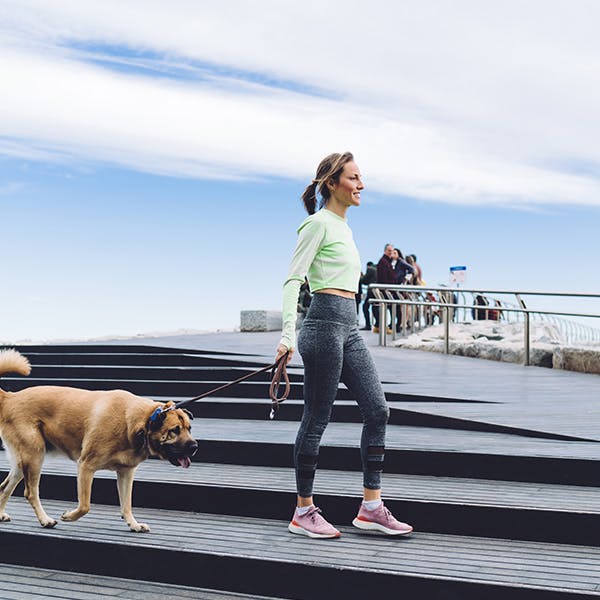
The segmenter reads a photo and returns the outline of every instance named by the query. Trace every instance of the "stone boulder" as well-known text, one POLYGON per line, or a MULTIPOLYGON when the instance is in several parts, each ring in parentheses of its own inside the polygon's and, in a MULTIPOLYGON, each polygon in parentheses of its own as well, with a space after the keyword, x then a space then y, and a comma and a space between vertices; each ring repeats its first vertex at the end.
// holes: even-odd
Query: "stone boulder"
POLYGON ((555 368, 586 373, 600 374, 600 348, 568 347, 559 347, 554 351, 552 366, 555 368))

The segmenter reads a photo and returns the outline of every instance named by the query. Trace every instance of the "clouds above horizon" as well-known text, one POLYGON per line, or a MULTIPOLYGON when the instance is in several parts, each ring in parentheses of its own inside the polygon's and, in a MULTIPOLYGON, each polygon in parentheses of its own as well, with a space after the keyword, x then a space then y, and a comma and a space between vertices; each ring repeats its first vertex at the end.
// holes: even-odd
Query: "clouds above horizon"
POLYGON ((370 188, 382 192, 451 203, 523 206, 553 204, 600 205, 600 145, 595 134, 600 128, 600 45, 594 27, 600 16, 600 4, 587 0, 484 3, 474 1, 341 2, 289 4, 266 0, 250 3, 237 0, 221 5, 188 1, 68 0, 0 0, 0 66, 4 81, 0 104, 0 155, 73 164, 107 163, 146 172, 185 177, 223 179, 279 177, 310 178, 320 157, 333 150, 353 149, 370 188))

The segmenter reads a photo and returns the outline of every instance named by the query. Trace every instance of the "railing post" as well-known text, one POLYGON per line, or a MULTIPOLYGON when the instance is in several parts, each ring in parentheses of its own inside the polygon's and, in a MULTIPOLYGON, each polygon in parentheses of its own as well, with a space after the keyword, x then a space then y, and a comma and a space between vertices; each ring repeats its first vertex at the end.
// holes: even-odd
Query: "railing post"
POLYGON ((384 302, 379 302, 379 313, 380 311, 379 320, 379 346, 386 346, 386 335, 387 321, 386 306, 384 302))
POLYGON ((528 311, 527 311, 523 313, 524 315, 524 366, 530 366, 530 315, 528 311))
POLYGON ((395 341, 396 339, 396 329, 395 325, 397 318, 397 311, 398 305, 394 304, 392 304, 391 309, 392 331, 392 340, 395 341))
POLYGON ((449 354, 449 306, 444 306, 444 334, 445 354, 449 354))

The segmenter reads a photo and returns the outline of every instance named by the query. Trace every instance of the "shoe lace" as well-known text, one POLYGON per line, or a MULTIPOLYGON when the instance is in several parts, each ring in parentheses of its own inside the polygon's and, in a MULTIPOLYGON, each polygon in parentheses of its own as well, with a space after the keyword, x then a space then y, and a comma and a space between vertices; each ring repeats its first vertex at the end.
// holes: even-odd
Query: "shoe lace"
POLYGON ((317 507, 316 507, 310 511, 306 514, 311 518, 312 523, 316 523, 321 517, 320 518, 321 509, 317 507))
POLYGON ((395 520, 395 518, 387 507, 383 506, 383 509, 385 517, 388 522, 391 522, 395 520))

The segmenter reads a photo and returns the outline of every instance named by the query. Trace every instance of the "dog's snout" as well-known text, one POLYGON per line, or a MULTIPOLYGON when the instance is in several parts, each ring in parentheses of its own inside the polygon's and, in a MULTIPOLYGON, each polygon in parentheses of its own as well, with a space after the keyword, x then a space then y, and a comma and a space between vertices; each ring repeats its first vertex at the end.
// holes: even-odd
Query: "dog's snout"
POLYGON ((194 440, 190 440, 186 445, 186 449, 190 454, 190 456, 192 456, 197 452, 198 448, 198 443, 194 440))

